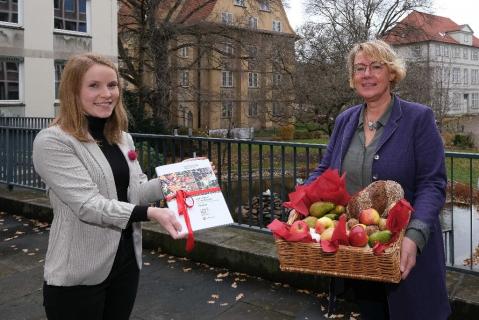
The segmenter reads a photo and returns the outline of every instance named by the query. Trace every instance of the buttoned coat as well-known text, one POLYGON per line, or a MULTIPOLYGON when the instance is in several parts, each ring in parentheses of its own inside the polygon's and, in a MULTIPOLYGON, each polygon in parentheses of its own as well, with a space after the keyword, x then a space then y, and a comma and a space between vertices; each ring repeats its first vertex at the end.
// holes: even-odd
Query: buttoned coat
MULTIPOLYGON (((117 193, 112 168, 96 142, 81 142, 65 132, 56 125, 39 132, 34 141, 33 148, 33 161, 35 169, 47 186, 50 201, 54 214, 50 232, 44 271, 44 278, 47 284, 59 286, 88 285, 98 284, 105 280, 111 270, 118 247, 122 231, 126 227, 133 209, 137 204, 146 205, 163 197, 158 179, 148 181, 137 160, 129 160, 128 151, 136 149, 131 136, 126 133, 122 133, 122 141, 118 145, 128 163, 129 171, 128 202, 117 201, 117 193)), ((142 250, 141 223, 132 223, 134 247, 137 263, 140 270, 142 263, 142 250)))
MULTIPOLYGON (((430 229, 429 239, 420 255, 418 255, 416 264, 407 278, 396 285, 388 285, 388 300, 391 318, 401 320, 447 319, 450 309, 445 282, 445 262, 443 242, 439 215, 444 204, 447 179, 445 169, 445 158, 442 140, 437 128, 432 110, 425 106, 395 97, 390 118, 384 129, 376 150, 372 166, 372 180, 394 180, 401 184, 405 192, 405 197, 414 207, 413 217, 425 223, 430 229)), ((362 105, 357 105, 346 110, 337 117, 334 129, 325 154, 317 168, 307 180, 311 181, 328 168, 341 169, 342 162, 357 128, 362 105)))

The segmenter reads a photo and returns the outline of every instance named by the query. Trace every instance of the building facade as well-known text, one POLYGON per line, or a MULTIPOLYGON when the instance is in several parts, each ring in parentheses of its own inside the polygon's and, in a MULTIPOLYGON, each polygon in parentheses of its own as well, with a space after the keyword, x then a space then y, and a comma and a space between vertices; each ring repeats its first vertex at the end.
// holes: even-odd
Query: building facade
POLYGON ((164 23, 165 15, 172 13, 171 23, 176 25, 177 35, 169 43, 169 71, 171 75, 171 115, 170 124, 175 127, 181 127, 197 129, 226 129, 242 127, 267 128, 284 123, 292 116, 288 114, 293 99, 292 72, 294 65, 294 46, 296 36, 288 21, 282 2, 278 0, 187 0, 173 10, 166 3, 157 17, 164 23))
POLYGON ((117 0, 104 0, 100 1, 86 0, 0 0, 0 116, 51 117, 55 116, 58 106, 58 88, 61 72, 66 61, 71 55, 86 52, 94 52, 102 54, 117 62, 117 0))
POLYGON ((446 104, 443 109, 447 115, 479 114, 479 39, 473 35, 473 30, 467 25, 459 25, 449 18, 413 11, 385 36, 385 41, 393 45, 401 56, 407 61, 423 64, 430 74, 429 78, 432 104, 436 100, 446 104), (444 95, 443 99, 438 99, 439 95, 444 95))

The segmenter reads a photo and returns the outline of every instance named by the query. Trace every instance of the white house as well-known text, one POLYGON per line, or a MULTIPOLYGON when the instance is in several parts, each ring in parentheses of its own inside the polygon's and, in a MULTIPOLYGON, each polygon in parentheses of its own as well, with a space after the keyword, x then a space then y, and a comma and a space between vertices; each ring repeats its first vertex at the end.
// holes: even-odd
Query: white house
POLYGON ((400 55, 407 60, 427 63, 434 71, 433 81, 440 81, 443 88, 447 88, 449 105, 448 111, 449 115, 479 114, 479 39, 475 37, 469 25, 458 25, 449 18, 413 11, 393 28, 384 39, 388 43, 392 44, 400 55))
POLYGON ((0 116, 51 117, 55 115, 58 104, 57 93, 59 78, 65 62, 71 55, 84 52, 96 52, 104 55, 117 62, 117 0, 0 0, 0 116))

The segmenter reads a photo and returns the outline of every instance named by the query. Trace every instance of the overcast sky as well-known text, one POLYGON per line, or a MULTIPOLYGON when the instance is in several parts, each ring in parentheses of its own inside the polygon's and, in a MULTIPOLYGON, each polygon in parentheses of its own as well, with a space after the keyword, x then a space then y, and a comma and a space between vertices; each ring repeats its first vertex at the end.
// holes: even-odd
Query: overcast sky
MULTIPOLYGON (((435 10, 434 14, 441 16, 448 17, 456 23, 460 25, 467 24, 472 28, 476 37, 479 37, 479 0, 433 0, 433 5, 435 10)), ((303 7, 304 0, 289 0, 289 8, 285 8, 290 22, 293 28, 296 29, 304 23, 305 19, 304 6, 303 7)))

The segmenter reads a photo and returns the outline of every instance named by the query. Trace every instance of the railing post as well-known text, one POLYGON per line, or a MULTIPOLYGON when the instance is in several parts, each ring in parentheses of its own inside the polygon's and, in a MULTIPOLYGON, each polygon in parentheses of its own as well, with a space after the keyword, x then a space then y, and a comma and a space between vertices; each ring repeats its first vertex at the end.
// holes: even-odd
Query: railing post
POLYGON ((13 183, 12 185, 13 179, 13 166, 12 161, 13 163, 12 141, 10 132, 11 130, 10 128, 6 128, 6 174, 7 186, 9 190, 13 190, 13 183))

